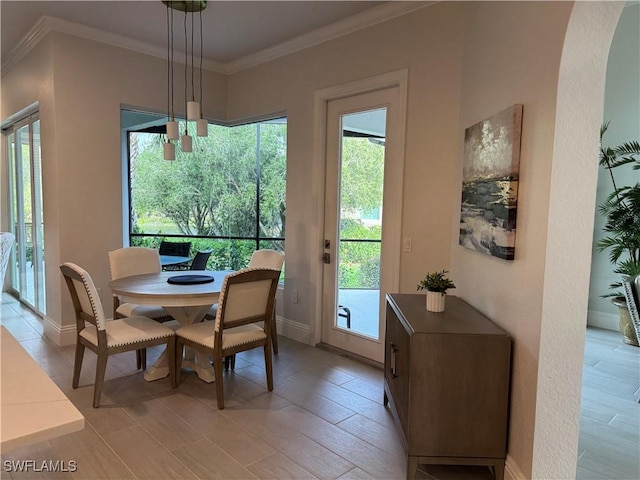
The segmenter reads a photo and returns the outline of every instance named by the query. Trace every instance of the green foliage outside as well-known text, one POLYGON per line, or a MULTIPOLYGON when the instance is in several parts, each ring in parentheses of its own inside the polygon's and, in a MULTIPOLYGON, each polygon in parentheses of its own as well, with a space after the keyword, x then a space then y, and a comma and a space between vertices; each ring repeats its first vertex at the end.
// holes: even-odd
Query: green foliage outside
POLYGON ((365 213, 380 208, 382 203, 384 168, 384 147, 374 144, 366 138, 343 138, 342 148, 341 193, 341 206, 339 264, 339 288, 363 288, 378 289, 380 281, 380 267, 379 263, 381 242, 354 242, 345 240, 381 240, 381 227, 378 223, 368 226, 361 220, 365 213))
MULTIPOLYGON (((175 162, 163 161, 161 136, 157 134, 134 134, 131 141, 132 245, 158 248, 163 239, 171 241, 190 241, 192 256, 197 250, 214 249, 206 268, 213 270, 245 268, 256 246, 256 236, 259 231, 260 247, 284 251, 284 241, 271 239, 285 237, 286 197, 286 162, 287 132, 285 123, 263 123, 233 127, 209 126, 209 137, 193 137, 193 153, 183 154, 177 147, 175 162), (259 219, 256 199, 259 184, 259 219), (246 237, 245 241, 227 237, 246 237)), ((384 170, 384 147, 371 143, 365 138, 345 138, 343 142, 342 162, 340 239, 375 240, 379 242, 340 242, 340 288, 379 288, 381 225, 366 226, 361 219, 364 213, 381 208, 384 170)))
MULTIPOLYGON (((209 126, 209 137, 193 137, 193 153, 185 154, 176 148, 176 161, 163 161, 161 136, 157 134, 132 134, 132 159, 131 164, 132 234, 150 234, 156 237, 131 236, 131 244, 157 247, 166 235, 182 235, 192 242, 192 254, 198 250, 214 248, 207 268, 216 269, 235 269, 244 267, 256 247, 256 236, 265 239, 284 237, 286 209, 286 123, 262 123, 235 127, 209 126), (244 237, 248 240, 236 240, 208 238, 193 237, 244 237), (258 214, 258 184, 259 186, 259 219, 258 214)), ((277 242, 277 247, 282 250, 282 242, 277 242)), ((179 241, 179 237, 169 237, 173 241, 179 241)))

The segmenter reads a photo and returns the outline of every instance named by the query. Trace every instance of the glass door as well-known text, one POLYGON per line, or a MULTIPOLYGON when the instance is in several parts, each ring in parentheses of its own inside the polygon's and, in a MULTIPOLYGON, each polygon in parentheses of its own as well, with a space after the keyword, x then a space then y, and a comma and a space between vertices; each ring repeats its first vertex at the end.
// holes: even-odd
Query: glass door
POLYGON ((388 111, 390 100, 390 89, 329 101, 327 108, 327 144, 325 202, 325 225, 322 342, 378 362, 383 362, 383 313, 381 307, 381 289, 384 279, 381 274, 383 252, 383 194, 385 186, 385 173, 388 111))
POLYGON ((46 315, 46 300, 44 256, 44 237, 40 132, 40 122, 36 113, 8 129, 7 137, 10 193, 10 214, 11 230, 16 238, 16 247, 10 261, 9 269, 12 289, 17 292, 20 300, 42 315, 46 315))

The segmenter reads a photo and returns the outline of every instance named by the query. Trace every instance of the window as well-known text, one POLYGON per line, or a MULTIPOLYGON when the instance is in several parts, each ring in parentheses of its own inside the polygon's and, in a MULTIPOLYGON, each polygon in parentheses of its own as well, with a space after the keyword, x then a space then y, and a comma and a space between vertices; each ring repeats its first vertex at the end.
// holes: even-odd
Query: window
POLYGON ((130 245, 158 247, 162 240, 179 241, 190 241, 192 245, 191 254, 198 250, 213 249, 208 265, 208 269, 238 269, 246 266, 254 249, 271 248, 284 252, 286 201, 286 153, 287 137, 286 118, 272 120, 232 127, 209 125, 209 137, 193 137, 193 153, 183 153, 176 147, 176 161, 164 161, 162 151, 163 133, 153 133, 154 128, 128 130, 130 212, 129 231, 130 245))
POLYGON ((27 305, 43 317, 46 313, 46 296, 44 250, 44 235, 40 131, 40 121, 37 111, 3 130, 7 138, 7 154, 9 173, 10 210, 9 208, 10 230, 16 237, 16 247, 12 254, 8 268, 12 290, 16 292, 21 302, 27 305))

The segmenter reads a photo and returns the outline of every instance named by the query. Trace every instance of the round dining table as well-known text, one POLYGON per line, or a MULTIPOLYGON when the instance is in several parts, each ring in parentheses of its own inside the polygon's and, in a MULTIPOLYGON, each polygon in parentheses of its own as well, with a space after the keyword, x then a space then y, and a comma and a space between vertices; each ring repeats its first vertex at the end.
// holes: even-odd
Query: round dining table
POLYGON ((160 261, 162 267, 177 266, 185 265, 186 266, 193 260, 192 257, 186 256, 164 255, 160 255, 160 261))
MULTIPOLYGON (((109 283, 112 292, 120 297, 122 302, 144 305, 161 306, 181 324, 185 325, 201 321, 212 306, 217 303, 225 275, 233 272, 231 269, 222 271, 201 271, 185 273, 171 271, 123 277, 109 283), (193 283, 183 284, 169 283, 169 280, 175 281, 174 277, 192 277, 194 276, 213 277, 213 281, 205 283, 193 283)), ((183 367, 190 367, 198 374, 199 378, 209 383, 214 382, 215 376, 209 358, 205 355, 187 348, 183 361, 183 367)), ((169 375, 169 368, 165 351, 163 352, 155 363, 145 371, 144 377, 147 382, 163 378, 169 375)))

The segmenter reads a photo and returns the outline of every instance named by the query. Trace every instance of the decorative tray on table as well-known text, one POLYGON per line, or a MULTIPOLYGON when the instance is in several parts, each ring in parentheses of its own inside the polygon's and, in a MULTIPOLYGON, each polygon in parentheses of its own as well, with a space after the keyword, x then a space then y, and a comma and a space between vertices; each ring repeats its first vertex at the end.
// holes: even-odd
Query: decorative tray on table
POLYGON ((209 283, 214 281, 214 277, 207 275, 186 274, 184 275, 178 275, 167 278, 167 282, 171 284, 184 285, 188 285, 209 283))

